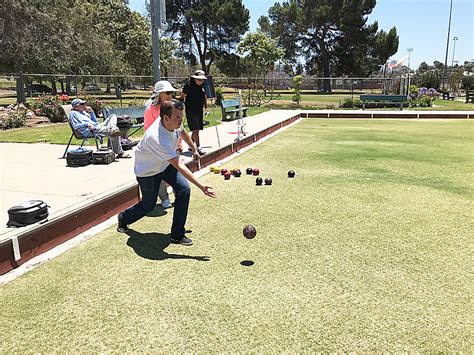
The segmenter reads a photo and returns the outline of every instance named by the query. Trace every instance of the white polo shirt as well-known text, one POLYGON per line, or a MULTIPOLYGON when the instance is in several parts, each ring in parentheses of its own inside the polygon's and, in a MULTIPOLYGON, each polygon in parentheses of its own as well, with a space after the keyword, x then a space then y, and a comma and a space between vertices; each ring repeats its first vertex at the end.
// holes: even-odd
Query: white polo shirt
POLYGON ((155 175, 164 171, 169 164, 168 160, 178 156, 177 152, 178 142, 183 126, 170 132, 162 125, 161 118, 154 121, 152 125, 148 128, 137 147, 135 154, 135 162, 134 171, 137 177, 147 177, 155 175))

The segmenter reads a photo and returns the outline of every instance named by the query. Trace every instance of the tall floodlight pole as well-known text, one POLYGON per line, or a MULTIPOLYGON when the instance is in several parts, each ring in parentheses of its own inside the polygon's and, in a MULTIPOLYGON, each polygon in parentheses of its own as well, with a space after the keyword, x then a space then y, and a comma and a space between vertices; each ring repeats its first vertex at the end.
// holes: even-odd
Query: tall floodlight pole
POLYGON ((456 46, 456 42, 458 39, 458 37, 456 36, 454 37, 453 38, 453 48, 452 63, 452 67, 454 66, 455 50, 456 46))
POLYGON ((165 0, 151 0, 150 5, 151 10, 152 42, 153 71, 154 82, 161 80, 160 67, 160 43, 161 31, 166 25, 166 5, 165 0))
POLYGON ((410 93, 410 89, 409 91, 410 85, 410 63, 411 53, 413 50, 413 48, 409 48, 407 49, 408 53, 408 72, 407 95, 411 94, 410 93))
MULTIPOLYGON (((452 6, 453 0, 450 1, 450 6, 449 19, 448 26, 447 41, 445 59, 445 78, 447 74, 447 68, 448 52, 449 48, 450 32, 451 23, 452 11, 452 6)), ((444 87, 444 81, 446 80, 443 80, 443 89, 444 87)))

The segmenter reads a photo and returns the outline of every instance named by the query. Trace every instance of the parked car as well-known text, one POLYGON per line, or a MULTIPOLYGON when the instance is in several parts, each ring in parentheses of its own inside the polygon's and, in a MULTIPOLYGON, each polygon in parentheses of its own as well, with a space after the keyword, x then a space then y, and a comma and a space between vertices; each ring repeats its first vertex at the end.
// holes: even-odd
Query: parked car
POLYGON ((84 88, 84 91, 87 93, 100 93, 101 91, 101 89, 98 84, 92 83, 91 84, 87 84, 84 88))
POLYGON ((77 87, 75 86, 71 86, 70 91, 71 94, 75 94, 79 93, 77 91, 77 87))
POLYGON ((40 93, 46 94, 50 94, 52 93, 52 89, 46 85, 44 84, 30 84, 30 90, 32 94, 40 93))

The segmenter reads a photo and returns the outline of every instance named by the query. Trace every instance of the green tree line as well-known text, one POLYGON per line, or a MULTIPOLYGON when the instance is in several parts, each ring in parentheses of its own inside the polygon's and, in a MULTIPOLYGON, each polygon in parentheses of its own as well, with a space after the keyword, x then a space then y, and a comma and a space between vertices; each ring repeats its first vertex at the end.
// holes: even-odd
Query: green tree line
MULTIPOLYGON (((398 36, 395 27, 387 31, 379 30, 377 21, 369 25, 368 16, 376 5, 376 0, 295 0, 276 2, 268 11, 268 15, 259 19, 259 30, 254 33, 248 33, 250 13, 240 0, 167 0, 167 29, 163 32, 161 59, 162 74, 167 75, 168 68, 175 61, 194 67, 200 67, 208 73, 217 72, 224 75, 235 77, 255 75, 264 76, 273 69, 276 62, 291 76, 303 72, 324 77, 339 76, 368 76, 384 66, 388 58, 398 51, 398 36)), ((7 73, 19 72, 69 75, 138 76, 152 76, 152 48, 149 16, 131 10, 126 0, 3 0, 4 6, 0 6, 0 18, 3 24, 0 53, 0 71, 7 73)), ((329 81, 325 81, 325 90, 330 91, 329 81)), ((66 87, 70 86, 66 76, 66 87)))

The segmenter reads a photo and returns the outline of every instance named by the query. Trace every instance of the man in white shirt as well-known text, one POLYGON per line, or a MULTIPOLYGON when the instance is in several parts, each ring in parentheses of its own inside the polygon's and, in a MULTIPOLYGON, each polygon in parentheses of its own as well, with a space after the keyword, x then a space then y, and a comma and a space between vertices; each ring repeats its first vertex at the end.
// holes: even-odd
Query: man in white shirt
POLYGON ((119 214, 117 231, 124 233, 128 230, 128 225, 133 223, 140 219, 155 208, 160 185, 163 180, 173 187, 175 194, 175 200, 171 238, 172 242, 184 245, 192 245, 192 239, 185 237, 185 228, 190 198, 190 188, 188 180, 196 186, 207 196, 214 198, 216 195, 211 186, 203 185, 192 173, 180 159, 176 151, 180 136, 192 149, 194 158, 199 160, 199 155, 196 147, 189 135, 182 126, 182 120, 184 105, 181 101, 166 101, 161 104, 160 113, 160 119, 155 121, 146 131, 135 152, 135 165, 134 169, 142 196, 141 201, 119 214))

